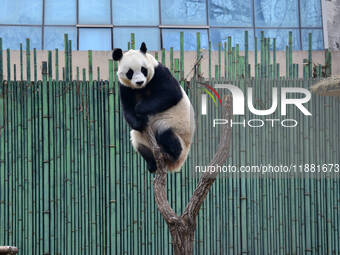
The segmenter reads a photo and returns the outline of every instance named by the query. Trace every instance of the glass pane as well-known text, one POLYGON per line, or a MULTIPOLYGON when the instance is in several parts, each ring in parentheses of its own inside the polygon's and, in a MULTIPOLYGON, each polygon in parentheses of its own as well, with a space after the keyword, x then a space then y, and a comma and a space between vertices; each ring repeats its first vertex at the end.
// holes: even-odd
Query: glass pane
POLYGON ((120 48, 124 50, 128 50, 128 41, 129 43, 131 37, 131 33, 135 33, 135 48, 137 49, 139 48, 141 43, 145 42, 148 50, 159 50, 160 48, 160 40, 159 29, 157 28, 115 28, 114 31, 114 47, 116 48, 120 48))
POLYGON ((44 49, 50 50, 54 50, 56 48, 60 49, 64 49, 64 34, 67 33, 68 35, 69 40, 72 40, 72 50, 76 50, 77 44, 76 28, 68 27, 45 27, 44 32, 44 49))
POLYGON ((159 25, 159 7, 158 0, 128 0, 130 1, 113 0, 113 20, 115 25, 159 25))
POLYGON ((169 25, 207 25, 206 18, 206 1, 204 0, 161 0, 162 14, 162 24, 169 25))
POLYGON ((79 0, 79 23, 82 24, 111 24, 110 17, 110 0, 79 0))
POLYGON ((251 0, 209 0, 209 19, 210 25, 234 26, 244 26, 242 27, 252 26, 252 5, 251 0))
POLYGON ((18 26, 0 26, 0 35, 3 39, 3 49, 9 48, 15 50, 21 49, 20 48, 20 43, 22 43, 24 48, 25 48, 26 42, 26 38, 30 38, 31 49, 35 48, 37 49, 41 49, 41 28, 39 27, 30 27, 24 26, 26 27, 18 26))
POLYGON ((42 0, 33 0, 28 3, 21 0, 1 0, 0 17, 0 24, 42 24, 42 0))
POLYGON ((176 50, 180 50, 180 32, 183 31, 184 33, 184 50, 193 51, 197 50, 197 37, 196 33, 199 32, 201 33, 201 48, 206 49, 208 49, 208 34, 207 30, 189 29, 182 30, 178 29, 163 29, 162 31, 163 47, 167 50, 168 50, 172 47, 176 50))
POLYGON ((111 43, 111 29, 101 28, 97 29, 87 28, 82 28, 84 29, 79 29, 79 50, 112 50, 111 43))
POLYGON ((301 0, 300 4, 301 6, 301 25, 304 27, 310 27, 308 26, 315 27, 320 27, 322 26, 322 22, 321 17, 322 17, 321 10, 321 4, 320 0, 301 0))
MULTIPOLYGON (((224 49, 224 42, 228 43, 228 36, 232 36, 232 44, 233 48, 237 44, 239 44, 240 48, 240 50, 244 50, 245 34, 243 33, 247 30, 243 29, 232 29, 226 28, 228 29, 211 29, 210 32, 210 37, 212 44, 212 49, 214 50, 218 50, 218 44, 220 41, 222 45, 222 49, 224 49)), ((249 50, 253 50, 254 48, 254 38, 253 29, 248 29, 248 44, 249 50)))
MULTIPOLYGON (((289 31, 292 31, 293 35, 293 49, 296 50, 300 50, 300 38, 298 29, 257 29, 256 32, 256 36, 258 39, 258 49, 262 48, 261 47, 261 31, 264 31, 264 36, 267 38, 272 38, 270 39, 276 38, 276 46, 277 50, 284 50, 286 49, 286 45, 288 45, 289 31)), ((273 43, 271 39, 271 47, 273 43)))
POLYGON ((61 25, 76 24, 76 0, 57 0, 59 1, 51 0, 45 0, 45 24, 51 25, 58 24, 56 25, 61 25))
POLYGON ((302 32, 302 42, 303 50, 308 50, 309 48, 309 33, 312 33, 312 50, 320 50, 324 49, 324 42, 323 33, 322 29, 303 29, 302 32))
POLYGON ((255 0, 255 18, 256 18, 255 22, 256 26, 269 26, 274 27, 294 26, 298 27, 299 24, 298 19, 298 0, 255 0))

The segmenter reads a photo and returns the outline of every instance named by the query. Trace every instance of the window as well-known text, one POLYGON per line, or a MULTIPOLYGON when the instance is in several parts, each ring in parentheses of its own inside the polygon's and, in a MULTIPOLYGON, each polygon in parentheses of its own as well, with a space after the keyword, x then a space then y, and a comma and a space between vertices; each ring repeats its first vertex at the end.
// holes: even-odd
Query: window
POLYGON ((207 30, 191 29, 163 29, 162 34, 163 43, 163 47, 166 49, 170 49, 172 47, 176 50, 180 50, 180 32, 183 31, 184 33, 184 50, 189 51, 195 51, 196 49, 197 36, 197 32, 201 32, 201 48, 208 49, 208 34, 207 30))
POLYGON ((51 50, 53 50, 57 48, 61 50, 65 49, 64 48, 64 34, 67 33, 68 35, 68 39, 72 41, 72 48, 73 50, 77 49, 77 41, 76 28, 74 27, 46 27, 44 33, 44 49, 51 50))
POLYGON ((90 49, 95 50, 110 50, 112 49, 111 44, 111 33, 110 29, 104 28, 83 28, 79 29, 79 50, 86 50, 90 49))
POLYGON ((162 17, 162 24, 169 25, 207 25, 206 16, 206 0, 163 0, 161 1, 162 11, 161 9, 162 17))
POLYGON ((59 1, 51 0, 45 0, 45 24, 50 25, 75 25, 76 23, 76 0, 57 0, 59 1))
POLYGON ((111 22, 110 0, 78 0, 79 2, 79 23, 82 24, 99 24, 101 25, 110 24, 111 22))
POLYGON ((146 43, 148 51, 149 50, 156 50, 160 49, 160 42, 159 29, 157 28, 144 28, 130 27, 128 28, 114 28, 113 39, 114 37, 113 43, 114 41, 114 47, 121 48, 124 50, 128 50, 128 42, 130 41, 131 33, 135 33, 135 44, 137 49, 141 44, 144 40, 146 43))
POLYGON ((213 26, 218 26, 241 27, 252 27, 252 0, 226 0, 228 1, 220 0, 209 0, 209 24, 213 26))
POLYGON ((288 33, 292 30, 294 38, 293 45, 295 50, 308 49, 308 32, 313 34, 313 49, 319 50, 324 48, 324 40, 321 5, 321 0, 130 0, 126 1, 118 0, 26 0, 25 4, 21 4, 23 0, 2 0, 2 5, 0 11, 0 34, 4 39, 4 48, 19 49, 19 42, 25 43, 25 38, 30 36, 32 48, 52 50, 56 48, 64 49, 64 33, 68 33, 74 50, 110 50, 114 47, 120 47, 126 51, 131 32, 135 33, 136 47, 143 41, 147 42, 148 50, 156 50, 173 48, 178 51, 180 38, 179 32, 184 31, 184 44, 185 50, 196 50, 196 33, 201 31, 201 47, 207 49, 210 40, 214 51, 218 48, 218 43, 222 42, 222 49, 227 38, 231 35, 233 47, 238 42, 242 51, 244 47, 244 31, 248 31, 249 37, 249 49, 253 51, 255 35, 260 40, 260 31, 264 31, 266 37, 277 37, 277 49, 284 50, 288 42, 288 33))
POLYGON ((144 25, 144 26, 148 25, 152 25, 157 26, 159 23, 159 4, 158 0, 130 0, 126 1, 112 0, 113 7, 112 5, 113 17, 113 24, 118 25, 144 25))
POLYGON ((277 0, 271 1, 259 0, 255 0, 255 26, 260 27, 299 27, 298 12, 298 0, 277 0))

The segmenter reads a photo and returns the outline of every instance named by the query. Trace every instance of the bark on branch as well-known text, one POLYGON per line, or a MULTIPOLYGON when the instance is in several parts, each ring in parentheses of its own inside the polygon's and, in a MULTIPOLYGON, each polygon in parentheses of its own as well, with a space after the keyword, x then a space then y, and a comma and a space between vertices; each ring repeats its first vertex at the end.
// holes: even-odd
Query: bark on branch
MULTIPOLYGON (((202 175, 195 190, 182 215, 178 216, 171 207, 168 201, 166 191, 167 170, 164 163, 165 155, 161 151, 156 141, 153 132, 149 128, 146 132, 157 162, 158 169, 157 169, 153 183, 155 200, 158 209, 162 215, 168 226, 171 234, 174 254, 192 254, 193 250, 194 233, 196 229, 196 219, 202 204, 206 197, 211 186, 216 179, 218 173, 216 171, 211 173, 207 172, 202 175)), ((232 130, 229 125, 225 125, 221 128, 220 141, 218 149, 208 166, 214 166, 224 164, 229 155, 230 143, 231 142, 232 130)), ((225 96, 223 104, 223 118, 228 120, 232 118, 232 96, 225 96)))

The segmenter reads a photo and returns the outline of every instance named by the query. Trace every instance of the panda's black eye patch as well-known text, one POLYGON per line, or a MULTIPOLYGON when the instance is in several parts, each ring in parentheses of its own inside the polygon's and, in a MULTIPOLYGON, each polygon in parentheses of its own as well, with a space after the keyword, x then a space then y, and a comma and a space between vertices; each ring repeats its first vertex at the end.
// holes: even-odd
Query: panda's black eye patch
POLYGON ((133 73, 134 73, 132 69, 129 69, 127 73, 126 72, 126 76, 130 81, 132 79, 133 73))
POLYGON ((145 67, 141 67, 141 71, 146 78, 148 74, 148 71, 145 67))

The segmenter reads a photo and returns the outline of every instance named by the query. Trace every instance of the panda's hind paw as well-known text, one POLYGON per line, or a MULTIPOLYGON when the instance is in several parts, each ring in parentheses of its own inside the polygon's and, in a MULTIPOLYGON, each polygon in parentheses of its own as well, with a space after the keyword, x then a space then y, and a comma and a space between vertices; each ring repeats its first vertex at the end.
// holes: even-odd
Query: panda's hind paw
POLYGON ((157 142, 160 146, 163 152, 167 153, 170 157, 171 161, 177 161, 182 151, 182 147, 180 142, 178 138, 171 129, 166 129, 168 130, 156 134, 156 138, 157 142))

